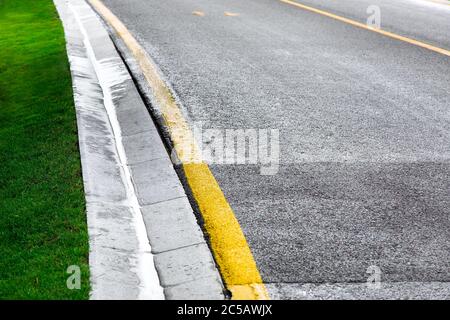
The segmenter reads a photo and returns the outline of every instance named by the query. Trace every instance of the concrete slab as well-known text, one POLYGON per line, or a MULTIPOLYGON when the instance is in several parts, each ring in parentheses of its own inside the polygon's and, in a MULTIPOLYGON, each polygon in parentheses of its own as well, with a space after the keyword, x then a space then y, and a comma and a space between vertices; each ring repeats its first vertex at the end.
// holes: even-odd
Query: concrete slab
POLYGON ((186 195, 174 170, 173 166, 169 163, 167 159, 157 159, 133 165, 130 166, 134 179, 138 198, 140 205, 147 205, 163 201, 171 200, 176 198, 185 197, 186 195))
MULTIPOLYGON (((173 286, 209 277, 215 269, 211 254, 207 245, 205 243, 201 244, 195 245, 164 252, 155 255, 155 260, 161 283, 164 287, 173 286)), ((215 281, 219 282, 219 279, 215 277, 215 281)))
POLYGON ((164 292, 167 298, 167 299, 178 300, 184 299, 191 300, 218 300, 223 299, 223 295, 221 292, 220 280, 215 277, 209 278, 210 277, 200 279, 174 286, 165 288, 164 292), (205 288, 209 288, 206 291, 205 288))
POLYGON ((141 163, 147 161, 159 159, 163 159, 167 162, 168 160, 169 162, 167 153, 165 150, 158 132, 154 131, 147 131, 133 135, 123 137, 123 141, 125 149, 127 156, 127 163, 130 165, 141 163))
POLYGON ((143 215, 150 241, 152 244, 152 252, 157 253, 172 250, 190 245, 204 243, 203 233, 198 225, 189 202, 185 197, 175 199, 166 201, 143 207, 143 215))
MULTIPOLYGON (((149 115, 147 110, 140 108, 130 108, 125 105, 116 108, 116 112, 118 120, 121 125, 122 136, 127 136, 132 135, 143 132, 143 131, 152 130, 156 131, 156 129, 148 125, 152 121, 149 115)), ((132 99, 136 99, 139 97, 132 97, 132 99)), ((133 105, 130 102, 129 105, 133 105)))

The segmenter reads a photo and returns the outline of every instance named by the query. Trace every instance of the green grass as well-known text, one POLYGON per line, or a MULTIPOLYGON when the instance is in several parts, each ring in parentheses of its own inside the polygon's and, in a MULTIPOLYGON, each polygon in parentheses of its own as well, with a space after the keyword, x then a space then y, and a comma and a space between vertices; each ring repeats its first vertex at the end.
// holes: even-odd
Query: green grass
POLYGON ((84 299, 88 297, 89 288, 88 259, 88 240, 83 189, 70 75, 62 27, 52 0, 0 0, 0 295, 0 299, 84 299), (71 264, 80 266, 82 274, 81 290, 69 290, 66 285, 67 269, 71 264))

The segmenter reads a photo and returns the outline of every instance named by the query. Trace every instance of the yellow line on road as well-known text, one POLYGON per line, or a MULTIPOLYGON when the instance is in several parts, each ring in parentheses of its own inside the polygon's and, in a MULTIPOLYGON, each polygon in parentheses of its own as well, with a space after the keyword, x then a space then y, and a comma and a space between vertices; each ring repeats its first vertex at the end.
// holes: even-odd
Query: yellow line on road
POLYGON ((448 5, 450 6, 450 2, 447 0, 426 0, 424 1, 432 2, 437 4, 448 5))
POLYGON ((199 208, 204 221, 204 226, 209 237, 212 250, 227 289, 231 291, 233 299, 269 299, 268 293, 263 283, 252 254, 244 235, 234 214, 221 189, 206 163, 195 163, 194 159, 198 159, 199 149, 194 143, 193 132, 184 117, 169 88, 160 76, 154 63, 142 47, 117 17, 99 0, 88 0, 91 4, 109 25, 113 27, 118 36, 122 39, 140 66, 145 77, 161 110, 166 125, 170 134, 173 145, 178 157, 181 161, 187 181, 199 208))
POLYGON ((369 26, 363 23, 359 22, 346 18, 321 10, 296 2, 289 0, 279 0, 279 1, 302 9, 322 15, 357 27, 372 31, 385 36, 398 40, 412 44, 447 56, 450 56, 450 51, 445 49, 441 48, 416 40, 399 35, 390 32, 375 28, 369 26))

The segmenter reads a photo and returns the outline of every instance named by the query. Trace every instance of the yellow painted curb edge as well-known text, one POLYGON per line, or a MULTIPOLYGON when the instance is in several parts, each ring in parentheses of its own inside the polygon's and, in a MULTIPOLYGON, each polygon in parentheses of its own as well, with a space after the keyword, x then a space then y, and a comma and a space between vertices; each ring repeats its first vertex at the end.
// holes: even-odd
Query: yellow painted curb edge
POLYGON ((247 300, 266 300, 270 298, 263 283, 252 254, 244 235, 236 218, 220 187, 210 170, 207 164, 201 162, 189 161, 198 156, 198 147, 192 144, 194 140, 193 133, 184 117, 169 88, 161 78, 152 60, 119 19, 99 0, 88 0, 100 16, 112 27, 128 48, 138 63, 153 93, 155 99, 160 107, 163 118, 169 132, 173 145, 178 157, 181 161, 186 179, 196 201, 204 222, 204 226, 209 238, 212 251, 227 289, 232 293, 232 299, 247 300))

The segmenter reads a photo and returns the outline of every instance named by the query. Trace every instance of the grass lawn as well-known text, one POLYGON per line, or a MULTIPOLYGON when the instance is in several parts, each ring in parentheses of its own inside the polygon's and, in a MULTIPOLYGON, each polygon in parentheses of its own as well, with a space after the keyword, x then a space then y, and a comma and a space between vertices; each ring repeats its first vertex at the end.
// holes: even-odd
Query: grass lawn
POLYGON ((0 295, 0 299, 87 299, 89 290, 88 257, 88 240, 83 189, 70 75, 62 26, 51 0, 0 0, 0 295), (81 269, 81 290, 69 290, 65 284, 69 275, 66 271, 69 265, 78 265, 81 269))

